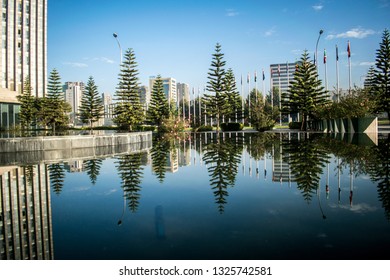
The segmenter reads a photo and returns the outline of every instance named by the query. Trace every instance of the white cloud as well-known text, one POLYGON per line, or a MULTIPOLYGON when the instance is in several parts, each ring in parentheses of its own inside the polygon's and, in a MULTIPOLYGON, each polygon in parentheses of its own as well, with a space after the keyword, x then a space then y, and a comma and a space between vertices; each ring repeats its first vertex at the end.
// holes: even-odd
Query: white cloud
POLYGON ((273 27, 271 28, 264 33, 264 36, 266 37, 273 36, 271 35, 275 34, 276 30, 276 27, 273 27))
POLYGON ((113 64, 116 62, 108 58, 104 57, 98 57, 93 59, 95 61, 99 61, 104 62, 109 64, 113 64))
POLYGON ((363 66, 374 66, 375 64, 375 62, 362 62, 358 65, 363 66))
POLYGON ((319 4, 317 5, 312 6, 312 8, 316 11, 321 11, 322 10, 324 6, 319 4))
POLYGON ((358 27, 360 28, 354 28, 343 33, 335 34, 331 34, 326 37, 326 39, 331 40, 337 38, 351 38, 362 39, 367 37, 367 36, 375 34, 376 32, 370 29, 365 29, 358 27))
POLYGON ((68 65, 72 67, 79 68, 84 68, 88 67, 88 65, 84 63, 76 62, 65 62, 62 64, 67 65, 68 65))
POLYGON ((233 9, 227 9, 226 12, 226 16, 230 17, 234 17, 239 15, 239 13, 233 9))

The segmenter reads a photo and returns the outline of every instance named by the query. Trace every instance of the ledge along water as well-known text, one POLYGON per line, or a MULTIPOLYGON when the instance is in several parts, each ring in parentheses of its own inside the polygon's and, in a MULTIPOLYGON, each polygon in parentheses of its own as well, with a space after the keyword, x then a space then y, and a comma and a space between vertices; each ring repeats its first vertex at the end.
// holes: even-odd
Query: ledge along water
POLYGON ((4 139, 0 139, 0 166, 27 164, 42 162, 54 162, 70 160, 75 160, 98 157, 104 157, 127 153, 137 153, 149 150, 152 146, 152 132, 135 132, 133 133, 120 133, 109 135, 87 135, 65 136, 48 136, 4 139))

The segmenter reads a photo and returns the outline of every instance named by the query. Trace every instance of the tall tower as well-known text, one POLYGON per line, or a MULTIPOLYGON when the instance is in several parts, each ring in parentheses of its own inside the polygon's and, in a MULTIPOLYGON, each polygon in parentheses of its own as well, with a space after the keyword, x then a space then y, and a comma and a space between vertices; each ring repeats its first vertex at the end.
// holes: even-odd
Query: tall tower
POLYGON ((47 79, 47 0, 2 0, 2 11, 0 15, 2 38, 0 41, 0 59, 1 67, 0 86, 1 92, 6 89, 16 95, 23 91, 23 82, 29 76, 34 96, 41 97, 45 95, 47 79))

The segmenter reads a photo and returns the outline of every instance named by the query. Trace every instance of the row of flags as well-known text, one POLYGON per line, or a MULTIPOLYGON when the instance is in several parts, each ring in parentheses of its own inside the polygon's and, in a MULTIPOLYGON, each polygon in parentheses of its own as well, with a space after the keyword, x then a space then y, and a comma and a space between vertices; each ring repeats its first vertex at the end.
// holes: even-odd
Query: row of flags
MULTIPOLYGON (((255 71, 254 76, 254 81, 256 84, 257 80, 257 71, 255 71)), ((262 71, 262 79, 264 82, 265 78, 265 73, 263 69, 262 71)), ((247 78, 247 83, 251 82, 250 81, 250 73, 248 73, 247 78)), ((243 77, 241 74, 241 86, 243 83, 243 77)))
MULTIPOLYGON (((350 41, 348 41, 347 46, 347 53, 349 59, 351 56, 351 52, 350 41)), ((326 64, 327 62, 327 58, 326 49, 324 49, 324 54, 323 63, 326 64)), ((339 61, 338 47, 336 44, 336 61, 339 61)))

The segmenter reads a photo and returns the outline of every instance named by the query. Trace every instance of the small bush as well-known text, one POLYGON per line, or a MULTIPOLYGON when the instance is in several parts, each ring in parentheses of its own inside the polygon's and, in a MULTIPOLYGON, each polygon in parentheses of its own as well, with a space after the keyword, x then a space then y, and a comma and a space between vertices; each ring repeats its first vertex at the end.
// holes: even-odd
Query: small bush
POLYGON ((155 131, 155 126, 151 125, 141 125, 137 127, 137 130, 140 131, 153 131, 151 132, 155 131))
POLYGON ((203 125, 199 127, 198 127, 196 131, 197 132, 204 132, 213 131, 213 127, 210 125, 203 125))
POLYGON ((292 129, 300 129, 302 125, 302 122, 290 122, 289 124, 289 128, 292 129))
POLYGON ((233 122, 235 123, 222 123, 221 126, 221 130, 224 131, 241 131, 243 129, 243 125, 240 123, 239 123, 233 122))

